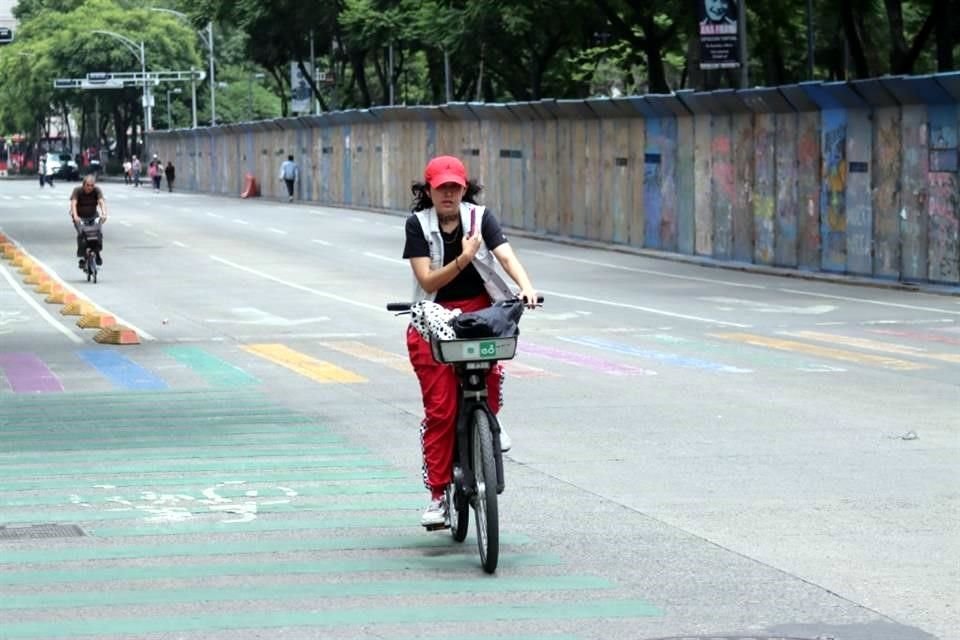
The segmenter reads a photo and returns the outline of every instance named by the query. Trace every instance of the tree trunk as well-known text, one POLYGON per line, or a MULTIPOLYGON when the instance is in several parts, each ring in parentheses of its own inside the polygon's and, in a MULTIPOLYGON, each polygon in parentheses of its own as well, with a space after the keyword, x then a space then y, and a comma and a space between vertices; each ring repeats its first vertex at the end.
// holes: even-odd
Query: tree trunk
POLYGON ((912 43, 908 46, 904 29, 902 9, 902 0, 884 0, 887 11, 890 28, 891 44, 891 51, 890 70, 893 75, 907 75, 911 74, 922 49, 934 29, 937 12, 936 5, 914 38, 912 43))
POLYGON ((366 77, 365 67, 366 51, 351 50, 349 54, 354 77, 361 97, 361 106, 364 108, 370 108, 372 104, 370 92, 366 77))
POLYGON ((642 23, 642 27, 645 35, 643 49, 647 62, 648 71, 649 93, 669 93, 671 90, 666 78, 663 56, 661 49, 661 35, 657 26, 652 17, 645 16, 642 23))
POLYGON ((855 71, 855 75, 860 78, 866 78, 871 76, 869 65, 864 50, 863 38, 856 18, 854 9, 849 2, 843 2, 841 8, 841 16, 843 29, 843 33, 850 55, 853 59, 855 71))
POLYGON ((957 17, 950 14, 947 4, 948 0, 934 0, 932 14, 935 25, 936 49, 937 68, 938 72, 948 72, 954 70, 953 50, 954 42, 951 20, 957 20, 957 17))

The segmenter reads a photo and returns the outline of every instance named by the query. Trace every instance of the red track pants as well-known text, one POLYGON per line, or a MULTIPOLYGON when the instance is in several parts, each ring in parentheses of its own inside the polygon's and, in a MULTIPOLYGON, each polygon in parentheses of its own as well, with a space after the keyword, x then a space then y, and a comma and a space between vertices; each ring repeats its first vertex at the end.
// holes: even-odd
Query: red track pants
MULTIPOLYGON (((438 363, 434 360, 429 342, 411 325, 407 331, 407 343, 410 360, 420 384, 425 414, 420 433, 423 458, 423 474, 425 486, 430 490, 433 498, 442 496, 445 488, 451 481, 452 458, 456 431, 456 418, 458 406, 458 381, 452 366, 438 363)), ((494 414, 498 413, 502 402, 502 389, 503 369, 496 363, 489 371, 487 377, 488 403, 494 414)), ((485 295, 465 300, 438 303, 451 309, 459 308, 464 312, 476 311, 490 306, 489 298, 485 295)))

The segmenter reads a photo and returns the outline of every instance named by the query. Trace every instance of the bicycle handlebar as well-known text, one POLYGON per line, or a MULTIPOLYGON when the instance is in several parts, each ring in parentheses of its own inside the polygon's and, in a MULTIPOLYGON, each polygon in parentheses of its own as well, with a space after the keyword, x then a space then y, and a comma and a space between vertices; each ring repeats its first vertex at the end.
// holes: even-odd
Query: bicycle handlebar
MULTIPOLYGON (((401 313, 410 311, 413 303, 409 302, 391 302, 386 304, 386 310, 401 313)), ((542 304, 545 298, 541 295, 537 295, 537 304, 542 304)), ((523 302, 526 302, 525 297, 523 302)))

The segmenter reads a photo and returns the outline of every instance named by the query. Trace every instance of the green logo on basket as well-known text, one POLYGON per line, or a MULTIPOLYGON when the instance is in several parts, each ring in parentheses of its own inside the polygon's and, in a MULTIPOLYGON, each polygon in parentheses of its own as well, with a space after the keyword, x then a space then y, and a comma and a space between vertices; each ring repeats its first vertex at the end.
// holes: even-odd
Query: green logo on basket
POLYGON ((492 341, 488 341, 484 342, 479 342, 479 352, 481 357, 487 358, 491 358, 496 357, 497 350, 496 346, 496 342, 492 341))

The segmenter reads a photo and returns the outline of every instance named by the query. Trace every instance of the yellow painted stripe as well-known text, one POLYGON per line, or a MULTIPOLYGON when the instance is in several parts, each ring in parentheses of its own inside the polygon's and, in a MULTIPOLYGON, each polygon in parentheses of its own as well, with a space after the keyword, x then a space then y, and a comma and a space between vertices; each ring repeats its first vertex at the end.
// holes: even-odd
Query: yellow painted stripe
POLYGON ((366 378, 327 362, 319 360, 280 344, 252 344, 242 347, 247 351, 265 359, 285 367, 320 383, 350 383, 367 382, 366 378))
POLYGON ((413 369, 407 357, 373 347, 357 341, 337 341, 335 342, 320 342, 321 346, 367 361, 372 362, 405 373, 413 373, 413 369))
POLYGON ((905 345, 882 342, 868 339, 811 331, 799 331, 797 332, 782 332, 782 335, 787 335, 836 344, 855 347, 867 350, 892 353, 953 363, 960 363, 960 354, 932 353, 920 348, 905 345))
POLYGON ((771 338, 758 335, 742 333, 720 333, 709 335, 719 338, 784 351, 805 353, 821 357, 864 364, 878 365, 884 368, 898 370, 908 370, 929 369, 928 365, 882 356, 864 354, 794 341, 771 338))

